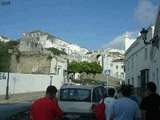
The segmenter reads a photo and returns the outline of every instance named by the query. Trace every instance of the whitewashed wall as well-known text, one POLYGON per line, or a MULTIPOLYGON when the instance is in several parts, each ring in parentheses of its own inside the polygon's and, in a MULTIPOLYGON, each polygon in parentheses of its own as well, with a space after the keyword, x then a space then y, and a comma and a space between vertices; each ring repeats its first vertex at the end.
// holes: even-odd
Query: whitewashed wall
MULTIPOLYGON (((140 87, 141 82, 140 77, 141 76, 140 73, 141 70, 148 69, 150 70, 149 75, 149 80, 153 79, 152 78, 152 74, 151 76, 152 71, 151 67, 150 54, 151 45, 145 45, 141 37, 138 37, 137 39, 126 52, 125 55, 126 59, 125 64, 126 73, 126 77, 125 78, 127 84, 129 79, 130 80, 130 84, 134 85, 136 87, 140 87)), ((149 28, 149 31, 147 35, 147 40, 150 40, 153 36, 154 27, 150 27, 152 28, 149 28)))
MULTIPOLYGON (((58 89, 61 87, 64 82, 63 71, 63 69, 60 69, 58 75, 45 75, 33 74, 29 74, 13 73, 9 73, 9 94, 25 93, 28 92, 45 91, 47 86, 50 85, 51 78, 52 80, 52 85, 55 85, 57 88, 58 89), (49 76, 53 76, 52 78, 49 76)), ((6 94, 6 90, 7 82, 8 73, 2 73, 1 71, 0 76, 0 95, 4 95, 6 94)))
POLYGON ((123 79, 124 81, 125 77, 124 68, 121 66, 124 66, 124 62, 112 62, 113 66, 112 64, 112 76, 115 77, 120 78, 118 79, 123 79), (119 66, 118 67, 118 68, 115 67, 119 66), (123 74, 123 75, 122 76, 122 74, 123 74))
POLYGON ((112 76, 116 78, 123 79, 124 81, 125 77, 124 79, 125 74, 124 72, 124 68, 121 67, 124 66, 124 62, 113 62, 114 58, 112 57, 108 57, 106 54, 104 57, 104 61, 102 62, 104 62, 103 66, 104 64, 103 73, 106 74, 105 72, 107 71, 111 71, 110 72, 109 76, 112 76), (122 77, 121 73, 123 73, 124 74, 122 77), (118 68, 115 67, 118 66, 118 68))
MULTIPOLYGON (((127 50, 126 55, 126 60, 125 64, 126 70, 126 82, 128 82, 128 78, 130 80, 133 78, 134 81, 130 81, 135 87, 141 87, 140 85, 141 83, 140 76, 140 71, 145 69, 149 69, 149 81, 152 81, 156 83, 157 87, 157 92, 160 93, 160 84, 159 80, 160 76, 160 64, 159 60, 160 60, 159 52, 158 50, 151 52, 153 47, 151 46, 153 45, 145 45, 142 39, 141 38, 137 38, 137 39, 131 47, 127 50), (153 56, 152 58, 152 54, 155 54, 154 58, 153 56)), ((154 28, 155 27, 151 27, 147 35, 147 39, 148 41, 152 39, 153 38, 154 28)))

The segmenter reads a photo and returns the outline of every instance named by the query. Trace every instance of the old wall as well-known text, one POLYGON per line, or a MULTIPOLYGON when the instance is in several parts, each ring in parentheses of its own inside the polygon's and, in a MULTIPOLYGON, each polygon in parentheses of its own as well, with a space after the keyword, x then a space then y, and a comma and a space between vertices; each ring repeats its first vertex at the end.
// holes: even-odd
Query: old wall
POLYGON ((40 54, 36 53, 37 54, 26 53, 28 54, 24 53, 26 54, 21 54, 19 55, 13 54, 11 58, 11 66, 10 68, 11 72, 22 73, 29 73, 27 74, 32 73, 45 74, 49 74, 50 72, 50 67, 51 61, 52 60, 48 59, 48 55, 44 54, 40 54))

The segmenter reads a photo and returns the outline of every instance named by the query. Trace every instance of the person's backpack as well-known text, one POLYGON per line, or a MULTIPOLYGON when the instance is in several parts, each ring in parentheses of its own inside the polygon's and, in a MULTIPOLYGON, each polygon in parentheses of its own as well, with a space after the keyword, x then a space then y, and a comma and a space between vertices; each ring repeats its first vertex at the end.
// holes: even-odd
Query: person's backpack
POLYGON ((97 120, 105 120, 105 108, 106 110, 104 102, 104 98, 103 98, 100 103, 98 103, 95 107, 95 111, 97 120))

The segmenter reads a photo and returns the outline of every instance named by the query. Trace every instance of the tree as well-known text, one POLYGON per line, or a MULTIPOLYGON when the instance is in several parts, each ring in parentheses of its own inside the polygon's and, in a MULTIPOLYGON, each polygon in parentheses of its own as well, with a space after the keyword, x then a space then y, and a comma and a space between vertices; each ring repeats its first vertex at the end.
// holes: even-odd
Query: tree
POLYGON ((53 53, 55 55, 67 55, 67 53, 63 51, 57 49, 53 47, 51 48, 47 48, 48 51, 52 51, 50 52, 53 53))
POLYGON ((100 73, 102 72, 102 67, 96 62, 92 62, 91 65, 92 70, 91 70, 93 74, 100 73))
POLYGON ((80 73, 81 70, 82 72, 81 64, 78 62, 74 61, 68 64, 68 72, 71 73, 80 73))
POLYGON ((7 42, 0 42, 0 71, 3 72, 8 72, 9 70, 11 56, 12 55, 8 53, 8 49, 14 49, 16 46, 17 48, 17 46, 19 43, 19 41, 11 41, 7 42))
POLYGON ((68 73, 83 73, 83 72, 87 74, 91 74, 90 73, 95 75, 97 73, 101 73, 102 71, 102 67, 96 62, 92 62, 90 63, 85 61, 83 62, 78 62, 74 61, 70 63, 69 62, 68 69, 68 73))

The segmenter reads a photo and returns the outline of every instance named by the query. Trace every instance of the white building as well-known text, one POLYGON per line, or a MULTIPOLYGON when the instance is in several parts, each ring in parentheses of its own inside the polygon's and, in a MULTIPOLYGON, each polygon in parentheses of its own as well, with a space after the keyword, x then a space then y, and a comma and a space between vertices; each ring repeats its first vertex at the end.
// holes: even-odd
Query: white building
POLYGON ((112 76, 113 76, 120 79, 124 80, 125 79, 124 66, 124 59, 115 59, 114 61, 113 59, 111 66, 112 64, 111 68, 112 72, 112 76))
MULTIPOLYGON (((151 68, 150 54, 149 52, 151 48, 150 47, 152 46, 148 45, 146 46, 144 43, 144 42, 141 37, 142 36, 139 36, 136 41, 132 44, 126 52, 125 55, 125 66, 126 78, 126 82, 135 86, 136 87, 140 87, 145 85, 147 81, 149 81, 150 78, 149 77, 151 76, 149 71, 151 68), (143 76, 144 78, 141 77, 143 76), (142 79, 144 80, 141 80, 142 79)), ((154 27, 150 27, 149 29, 148 27, 148 36, 147 40, 150 40, 153 36, 154 27)))
POLYGON ((148 44, 145 44, 144 40, 142 40, 142 36, 139 36, 137 39, 126 52, 125 55, 125 60, 126 78, 126 82, 133 85, 137 88, 145 88, 148 81, 153 81, 157 86, 157 92, 160 94, 160 54, 160 9, 158 15, 157 20, 155 25, 155 29, 153 26, 148 28, 148 32, 146 38, 146 42, 147 40, 148 44))
POLYGON ((124 80, 125 76, 124 71, 124 51, 115 49, 111 49, 109 50, 104 52, 103 55, 101 55, 98 59, 98 60, 100 63, 100 64, 103 68, 103 72, 105 75, 112 76, 112 77, 124 80))
MULTIPOLYGON (((139 36, 137 39, 130 47, 126 52, 125 55, 125 61, 126 83, 128 83, 134 85, 134 87, 139 88, 145 88, 148 81, 153 81, 157 86, 157 92, 160 93, 160 79, 159 81, 160 75, 160 53, 159 55, 160 51, 156 47, 151 44, 149 44, 145 45, 143 39, 142 41, 142 36, 139 36)), ((153 38, 156 33, 154 33, 154 28, 153 26, 146 29, 148 30, 146 42, 147 40, 148 42, 153 38)), ((160 25, 158 28, 160 31, 160 25)), ((160 32, 158 33, 160 36, 160 32)), ((156 28, 157 29, 157 25, 156 28)))

